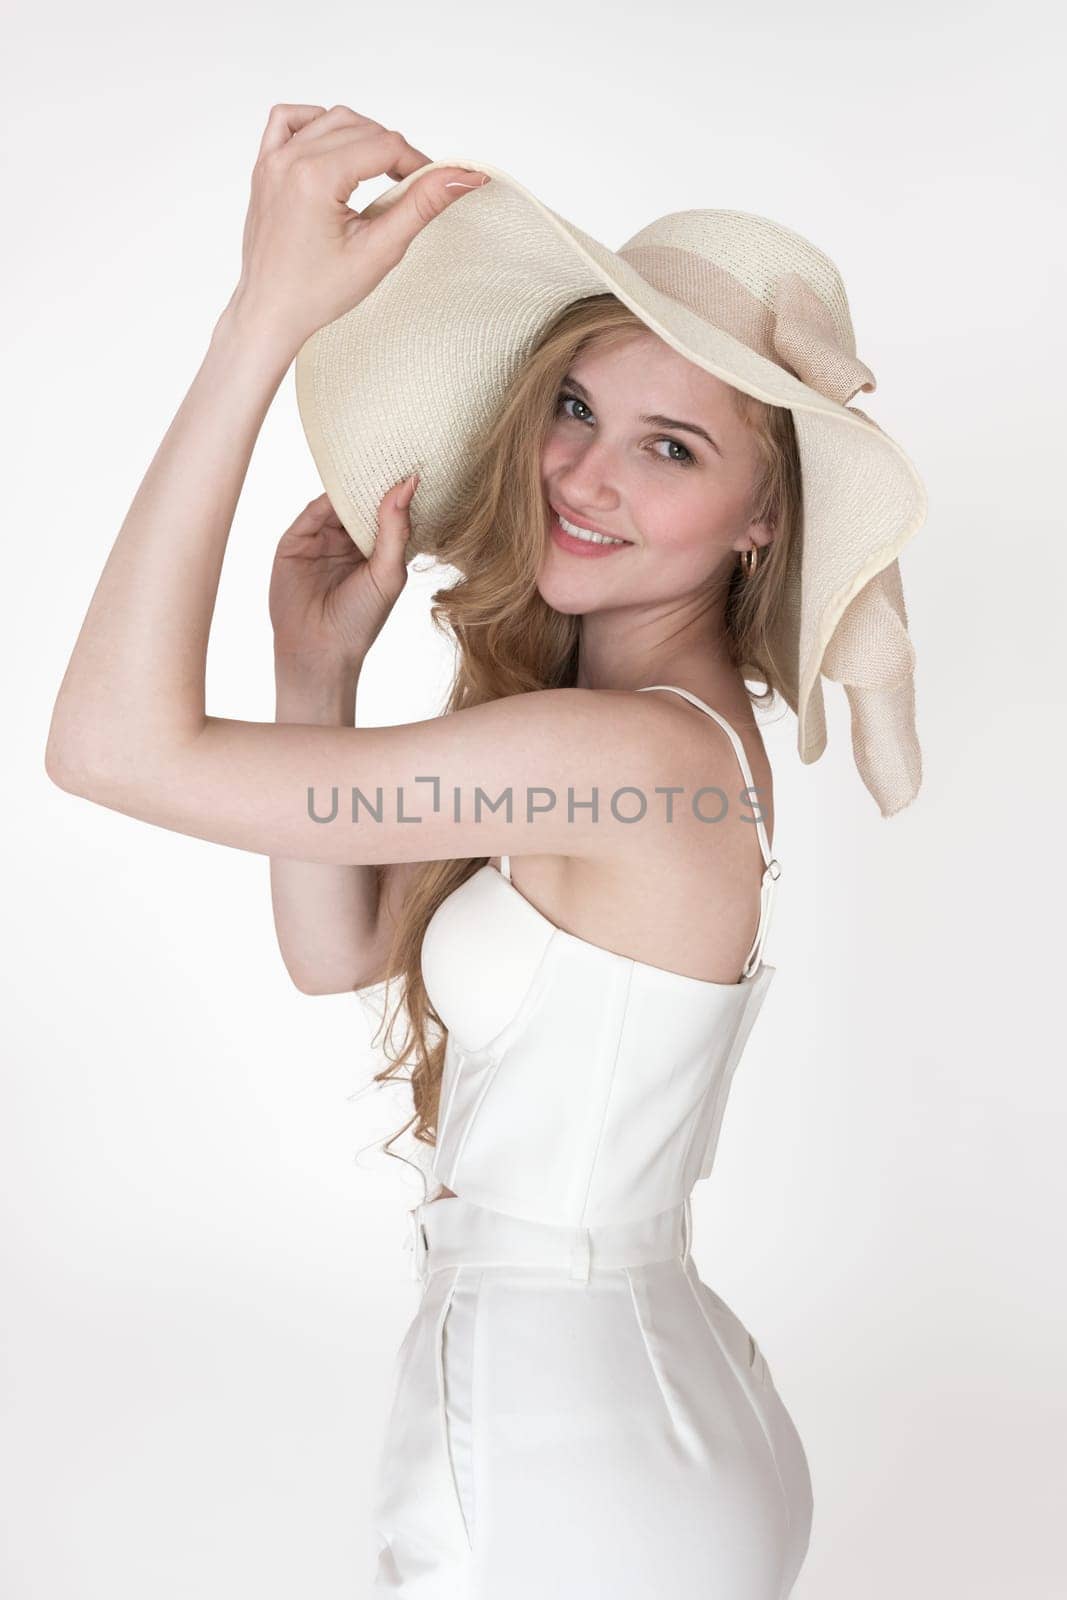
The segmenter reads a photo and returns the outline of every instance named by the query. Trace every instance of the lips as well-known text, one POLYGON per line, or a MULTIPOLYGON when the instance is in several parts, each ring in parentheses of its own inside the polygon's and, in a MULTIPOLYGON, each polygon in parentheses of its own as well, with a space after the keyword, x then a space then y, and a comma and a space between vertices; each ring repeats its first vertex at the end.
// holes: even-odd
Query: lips
POLYGON ((582 560, 603 560, 633 547, 628 541, 619 541, 583 531, 565 529, 558 514, 552 514, 550 523, 549 536, 554 545, 572 557, 582 560))
POLYGON ((613 531, 592 523, 567 509, 556 505, 550 502, 550 507, 557 516, 561 516, 567 521, 587 531, 597 533, 609 538, 622 540, 626 543, 633 543, 631 541, 613 531))

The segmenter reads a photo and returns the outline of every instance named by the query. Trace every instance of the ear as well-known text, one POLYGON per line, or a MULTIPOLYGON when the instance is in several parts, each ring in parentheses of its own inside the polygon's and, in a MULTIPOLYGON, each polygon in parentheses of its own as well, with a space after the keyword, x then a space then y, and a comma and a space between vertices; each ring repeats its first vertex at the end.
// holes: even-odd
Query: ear
POLYGON ((755 521, 750 522, 745 532, 740 538, 735 548, 742 552, 753 547, 762 549, 768 546, 773 542, 777 528, 773 521, 755 521))

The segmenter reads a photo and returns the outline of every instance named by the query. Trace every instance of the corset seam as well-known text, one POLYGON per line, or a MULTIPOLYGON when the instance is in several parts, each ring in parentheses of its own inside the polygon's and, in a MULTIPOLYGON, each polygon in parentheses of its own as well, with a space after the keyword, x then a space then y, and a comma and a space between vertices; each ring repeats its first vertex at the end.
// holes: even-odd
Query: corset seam
POLYGON ((748 1040, 762 1007, 773 969, 761 965, 740 1012, 728 1051, 725 1057, 715 1098, 712 1120, 708 1128, 698 1176, 702 1178, 710 1176, 716 1154, 735 1073, 747 1048, 748 1040))
MULTIPOLYGON (((683 1186, 688 1187, 686 1175, 699 1132, 704 1125, 709 1102, 712 1103, 711 1121, 708 1126, 707 1135, 709 1140, 714 1129, 718 1104, 744 1016, 751 998, 750 992, 744 1004, 740 1007, 725 1055, 721 1059, 721 1069, 707 1085, 691 1122, 689 1133, 680 1167, 683 1186)), ((703 1174, 705 1147, 694 1181, 698 1181, 703 1174)))
MULTIPOLYGON (((466 1055, 496 1054, 502 1047, 511 1043, 511 1033, 526 1017, 534 992, 542 978, 544 969, 550 954, 557 942, 556 933, 551 933, 546 940, 536 961, 526 989, 520 999, 512 1016, 497 1032, 481 1045, 469 1048, 460 1046, 466 1055)), ((452 1037, 451 1029, 448 1036, 452 1037)))
POLYGON ((618 1070, 620 1052, 627 1022, 634 971, 632 961, 626 970, 626 981, 618 1009, 619 1017, 612 1057, 611 1072, 603 1094, 600 1123, 590 1158, 585 1190, 578 1215, 582 1220, 579 1225, 584 1227, 584 1220, 588 1214, 589 1199, 593 1184, 611 1106, 618 1070))
POLYGON ((555 943, 555 935, 550 935, 544 946, 526 991, 512 1018, 488 1043, 477 1049, 465 1049, 449 1030, 448 1037, 458 1056, 446 1114, 435 1138, 435 1152, 431 1169, 435 1178, 449 1188, 454 1188, 460 1166, 470 1135, 482 1109, 486 1097, 496 1080, 506 1051, 513 1041, 513 1031, 518 1029, 527 1018, 543 987, 550 955, 555 943), (445 1134, 450 1124, 466 1063, 483 1055, 487 1062, 486 1080, 474 1106, 469 1109, 464 1128, 447 1177, 438 1169, 438 1156, 442 1148, 445 1134))

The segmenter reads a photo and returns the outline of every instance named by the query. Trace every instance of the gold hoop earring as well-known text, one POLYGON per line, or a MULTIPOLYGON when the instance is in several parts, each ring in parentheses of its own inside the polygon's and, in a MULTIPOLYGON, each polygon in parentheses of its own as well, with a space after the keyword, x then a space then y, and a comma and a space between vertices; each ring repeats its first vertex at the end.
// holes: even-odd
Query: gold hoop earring
POLYGON ((759 561, 759 550, 757 546, 740 553, 740 564, 746 580, 751 579, 756 571, 759 561))

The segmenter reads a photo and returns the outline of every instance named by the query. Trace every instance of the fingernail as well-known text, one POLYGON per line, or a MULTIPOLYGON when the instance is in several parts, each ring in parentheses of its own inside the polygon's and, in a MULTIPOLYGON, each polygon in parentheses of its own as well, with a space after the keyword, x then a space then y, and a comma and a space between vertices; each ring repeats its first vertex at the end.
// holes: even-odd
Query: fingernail
POLYGON ((481 187, 491 181, 488 175, 478 175, 478 182, 469 183, 458 180, 453 180, 446 183, 444 187, 459 187, 467 189, 472 189, 481 187))

